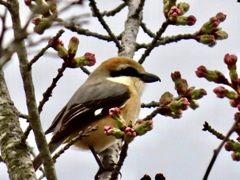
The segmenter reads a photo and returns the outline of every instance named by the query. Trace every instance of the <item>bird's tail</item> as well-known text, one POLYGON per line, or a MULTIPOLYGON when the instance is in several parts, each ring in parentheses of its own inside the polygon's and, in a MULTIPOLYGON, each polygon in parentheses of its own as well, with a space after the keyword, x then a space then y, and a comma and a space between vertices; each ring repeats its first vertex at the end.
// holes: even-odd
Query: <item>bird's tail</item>
MULTIPOLYGON (((33 161, 33 164, 35 171, 42 165, 42 160, 40 152, 35 158, 33 161)), ((48 144, 50 153, 52 154, 62 143, 62 141, 58 141, 60 142, 51 142, 48 144)))

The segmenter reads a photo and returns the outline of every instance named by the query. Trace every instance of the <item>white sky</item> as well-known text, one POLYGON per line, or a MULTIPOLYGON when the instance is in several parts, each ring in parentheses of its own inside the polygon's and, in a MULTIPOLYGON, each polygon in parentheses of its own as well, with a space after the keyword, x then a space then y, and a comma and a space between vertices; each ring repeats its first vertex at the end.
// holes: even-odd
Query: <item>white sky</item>
MULTIPOLYGON (((228 40, 218 41, 216 46, 212 48, 191 40, 171 44, 155 48, 144 64, 145 69, 161 77, 162 82, 148 85, 142 98, 142 102, 158 101, 159 97, 166 91, 176 94, 170 74, 175 71, 180 71, 183 78, 187 79, 189 86, 206 89, 208 95, 198 101, 201 107, 194 111, 190 109, 184 112, 182 119, 175 119, 164 117, 159 115, 154 118, 154 129, 144 136, 136 138, 130 145, 127 158, 121 171, 123 180, 138 180, 145 174, 149 174, 154 178, 155 174, 161 172, 169 180, 183 179, 190 180, 202 179, 214 151, 221 142, 210 134, 201 130, 205 121, 225 135, 233 123, 233 116, 237 109, 231 108, 227 99, 218 99, 212 91, 218 85, 196 77, 195 71, 201 64, 210 69, 218 69, 227 76, 228 72, 227 67, 222 60, 226 53, 239 55, 240 29, 239 19, 240 15, 240 4, 233 0, 186 0, 190 5, 190 9, 187 15, 194 15, 197 19, 196 24, 192 27, 170 26, 163 35, 174 35, 186 33, 192 33, 198 30, 204 22, 219 12, 227 13, 227 19, 220 25, 229 35, 228 40)), ((56 169, 59 180, 66 180, 93 179, 98 167, 91 153, 70 149, 57 160, 56 169)), ((86 75, 77 69, 67 69, 54 91, 53 96, 44 107, 41 117, 44 129, 48 127, 55 116, 87 77, 86 75)), ((96 53, 97 65, 88 69, 92 70, 103 61, 118 54, 114 43, 108 43, 91 38, 78 35, 68 31, 60 38, 67 44, 70 37, 76 36, 80 39, 79 56, 87 52, 96 53)), ((42 99, 42 94, 51 82, 62 62, 55 56, 43 56, 33 67, 33 75, 38 102, 42 99)), ((17 108, 24 113, 26 113, 25 99, 17 61, 15 57, 4 69, 11 96, 17 108)), ((239 180, 239 165, 231 159, 231 154, 223 149, 218 157, 209 177, 210 180, 239 180)), ((144 10, 144 21, 153 32, 157 31, 164 19, 162 13, 162 1, 147 0, 144 10)), ((106 19, 113 31, 117 34, 122 32, 127 12, 126 8, 122 13, 113 18, 106 19)), ((98 21, 92 18, 84 27, 94 31, 105 33, 98 21)), ((103 0, 98 2, 101 10, 111 10, 119 1, 111 1, 103 0)), ((72 8, 66 15, 70 16, 80 13, 90 12, 87 5, 83 8, 72 8)), ((4 165, 0 163, 0 180, 7 180, 8 176, 4 165)), ((138 37, 138 42, 149 42, 149 38, 141 32, 138 37)), ((148 109, 144 109, 139 116, 143 118, 152 111, 148 109)), ((57 28, 46 31, 45 35, 56 35, 57 28)), ((27 8, 22 7, 21 12, 23 17, 26 17, 27 8)), ((143 51, 136 53, 134 58, 138 61, 143 51)), ((46 44, 42 44, 37 48, 38 52, 46 44)), ((36 35, 34 40, 41 37, 36 35)), ((33 142, 30 137, 29 143, 33 142)), ((23 122, 23 127, 27 126, 23 122)))

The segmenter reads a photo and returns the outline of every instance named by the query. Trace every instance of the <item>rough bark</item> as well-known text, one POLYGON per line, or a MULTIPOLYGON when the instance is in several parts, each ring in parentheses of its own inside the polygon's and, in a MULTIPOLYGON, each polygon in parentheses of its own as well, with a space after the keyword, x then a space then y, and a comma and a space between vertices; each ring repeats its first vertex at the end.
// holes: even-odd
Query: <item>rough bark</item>
POLYGON ((13 104, 10 98, 4 77, 4 72, 0 68, 0 146, 2 158, 7 166, 10 179, 13 180, 27 179, 28 180, 36 180, 35 172, 33 168, 29 150, 27 146, 25 141, 22 141, 23 133, 21 129, 20 124, 18 120, 18 116, 16 114, 16 109, 13 104))

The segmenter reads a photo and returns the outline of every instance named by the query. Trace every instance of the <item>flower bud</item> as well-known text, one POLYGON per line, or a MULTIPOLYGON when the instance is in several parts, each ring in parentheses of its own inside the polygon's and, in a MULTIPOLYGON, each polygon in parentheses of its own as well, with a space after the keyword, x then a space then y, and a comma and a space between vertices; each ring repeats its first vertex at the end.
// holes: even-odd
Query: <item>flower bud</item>
POLYGON ((207 95, 207 92, 203 89, 194 89, 189 92, 189 93, 191 97, 191 98, 196 100, 201 98, 205 95, 207 95))
POLYGON ((176 20, 177 17, 181 15, 181 10, 176 6, 172 6, 169 12, 168 11, 168 16, 169 20, 173 21, 176 20))
POLYGON ((222 22, 226 19, 227 15, 226 15, 221 12, 220 12, 215 16, 222 22))
POLYGON ((169 103, 173 100, 174 100, 174 99, 173 95, 169 92, 165 92, 161 97, 159 103, 160 101, 160 105, 164 105, 163 106, 169 103))
POLYGON ((225 77, 222 73, 216 70, 215 71, 207 70, 206 67, 202 66, 201 66, 197 68, 196 72, 195 72, 197 76, 201 78, 202 77, 206 78, 208 81, 212 81, 216 83, 229 84, 228 80, 225 77))
POLYGON ((214 36, 216 40, 220 40, 227 39, 228 38, 228 34, 224 31, 220 30, 215 32, 214 31, 214 36))
POLYGON ((168 18, 168 14, 171 8, 172 7, 176 5, 176 0, 164 0, 163 3, 164 3, 163 10, 165 17, 168 18))
POLYGON ((94 55, 94 54, 89 53, 85 53, 85 55, 80 57, 75 57, 72 61, 70 66, 68 66, 74 68, 78 67, 85 66, 90 66, 94 65, 96 61, 94 55))
POLYGON ((224 57, 224 61, 227 65, 229 70, 234 69, 236 69, 237 56, 233 54, 232 55, 228 54, 227 53, 224 57))
POLYGON ((109 136, 110 136, 110 135, 115 137, 116 139, 120 139, 124 137, 124 132, 117 128, 115 128, 111 126, 107 126, 109 125, 105 126, 104 127, 104 133, 109 136))
POLYGON ((126 128, 127 127, 126 122, 121 115, 121 112, 119 108, 117 107, 109 109, 109 114, 116 122, 118 128, 122 130, 126 128))
POLYGON ((198 41, 202 43, 211 47, 215 45, 216 44, 216 40, 214 36, 212 35, 206 34, 202 34, 204 35, 201 35, 199 40, 198 41))
POLYGON ((196 20, 197 19, 193 16, 192 15, 188 16, 178 16, 176 19, 176 25, 189 25, 190 26, 195 24, 196 20))
POLYGON ((220 86, 218 87, 213 90, 214 92, 217 96, 217 97, 222 98, 224 98, 226 95, 228 90, 226 89, 224 88, 226 87, 220 86))
POLYGON ((68 51, 69 59, 71 59, 75 57, 78 47, 79 43, 79 41, 77 37, 72 37, 69 42, 68 47, 68 51))
POLYGON ((153 122, 152 120, 148 120, 144 121, 140 119, 138 120, 137 120, 133 127, 135 131, 138 135, 142 135, 153 129, 153 122))
POLYGON ((124 135, 125 133, 124 140, 129 143, 132 141, 133 141, 133 140, 136 136, 137 134, 133 128, 131 127, 126 127, 124 130, 124 135))
POLYGON ((45 30, 49 28, 49 26, 50 28, 53 22, 54 21, 49 19, 51 18, 37 18, 33 20, 32 23, 35 24, 34 31, 35 32, 39 34, 43 34, 45 30))
POLYGON ((180 96, 180 94, 184 94, 186 92, 188 88, 188 84, 186 80, 181 78, 181 75, 179 71, 175 71, 177 72, 171 73, 171 77, 175 84, 175 88, 180 96))
POLYGON ((240 153, 238 152, 233 152, 232 155, 231 155, 233 160, 236 161, 240 161, 240 153))
POLYGON ((192 108, 194 110, 199 107, 199 106, 198 102, 192 99, 190 102, 190 106, 189 104, 190 108, 192 108))
POLYGON ((177 6, 180 10, 181 14, 179 15, 182 15, 186 13, 189 9, 189 7, 190 7, 188 3, 182 2, 181 2, 177 4, 177 6))

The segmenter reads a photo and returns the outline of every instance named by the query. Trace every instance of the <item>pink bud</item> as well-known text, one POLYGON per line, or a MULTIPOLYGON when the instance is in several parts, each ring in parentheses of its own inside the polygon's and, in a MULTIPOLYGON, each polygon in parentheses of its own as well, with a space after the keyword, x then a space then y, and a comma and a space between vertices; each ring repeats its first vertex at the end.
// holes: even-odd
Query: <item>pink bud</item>
POLYGON ((220 86, 218 87, 213 90, 214 92, 217 96, 217 97, 222 98, 224 98, 225 97, 228 90, 223 87, 224 86, 220 86))
POLYGON ((215 16, 222 22, 226 19, 227 15, 226 15, 221 12, 220 12, 215 16))
POLYGON ((235 66, 237 61, 237 56, 233 54, 231 56, 229 53, 225 55, 224 58, 224 62, 229 66, 235 66))
POLYGON ((189 25, 190 26, 195 24, 197 20, 195 16, 191 15, 187 17, 187 25, 189 25))
POLYGON ((206 73, 207 75, 207 70, 205 66, 201 66, 197 68, 196 75, 199 77, 205 77, 206 73))
POLYGON ((88 52, 84 54, 84 58, 85 57, 87 61, 89 66, 91 66, 95 64, 96 63, 95 54, 93 54, 88 52))

